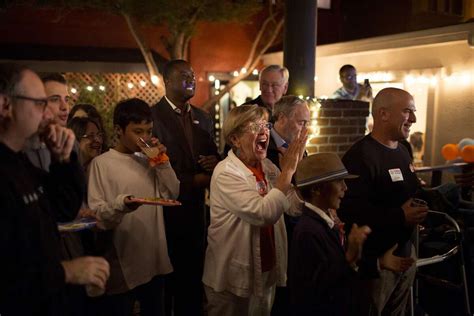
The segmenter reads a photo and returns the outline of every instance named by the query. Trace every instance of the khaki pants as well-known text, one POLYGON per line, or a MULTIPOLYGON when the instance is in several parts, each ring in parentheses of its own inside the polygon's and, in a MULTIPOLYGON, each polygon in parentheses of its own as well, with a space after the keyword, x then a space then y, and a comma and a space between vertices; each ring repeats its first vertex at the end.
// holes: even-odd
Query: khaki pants
MULTIPOLYGON (((204 287, 208 303, 207 308, 207 312, 208 316, 269 316, 271 312, 272 306, 274 301, 276 285, 264 288, 262 297, 258 297, 253 295, 249 297, 239 297, 227 291, 219 292, 215 292, 212 288, 205 285, 204 287)), ((269 273, 263 273, 264 281, 266 285, 269 273)))
MULTIPOLYGON (((386 270, 381 270, 379 279, 358 281, 356 286, 358 294, 364 296, 359 298, 356 293, 355 303, 359 309, 359 315, 382 316, 382 315, 399 316, 406 315, 408 302, 410 297, 410 288, 414 281, 416 270, 415 264, 410 269, 403 273, 397 273, 386 270)), ((411 257, 416 258, 413 246, 411 252, 411 257)))

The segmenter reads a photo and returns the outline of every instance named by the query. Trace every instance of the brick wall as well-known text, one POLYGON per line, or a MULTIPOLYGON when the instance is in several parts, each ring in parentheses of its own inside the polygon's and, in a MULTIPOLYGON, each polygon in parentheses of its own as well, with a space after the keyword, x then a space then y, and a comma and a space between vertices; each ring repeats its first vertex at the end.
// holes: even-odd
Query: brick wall
POLYGON ((320 101, 320 105, 311 107, 313 120, 312 125, 313 132, 307 146, 307 150, 309 154, 320 152, 332 152, 342 156, 354 142, 364 136, 366 127, 366 119, 369 114, 369 102, 345 100, 328 100, 320 101))

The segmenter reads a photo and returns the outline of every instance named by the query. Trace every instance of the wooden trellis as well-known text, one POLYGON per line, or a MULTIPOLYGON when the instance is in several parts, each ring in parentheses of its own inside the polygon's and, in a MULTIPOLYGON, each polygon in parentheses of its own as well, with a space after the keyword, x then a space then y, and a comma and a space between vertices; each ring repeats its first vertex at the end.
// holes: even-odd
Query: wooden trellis
POLYGON ((65 73, 65 75, 73 101, 72 104, 81 103, 88 103, 94 105, 98 110, 103 118, 105 130, 108 135, 108 144, 113 147, 117 140, 116 136, 113 129, 113 110, 115 106, 119 101, 130 98, 139 98, 145 101, 151 106, 157 103, 165 93, 164 85, 160 82, 156 85, 152 84, 148 74, 142 73, 65 73))
POLYGON ((162 84, 157 85, 153 85, 147 73, 143 73, 66 73, 65 76, 71 90, 71 95, 76 100, 80 102, 85 102, 96 103, 95 105, 99 107, 109 108, 113 108, 118 101, 129 98, 136 97, 141 99, 152 105, 158 102, 164 94, 164 88, 162 84))

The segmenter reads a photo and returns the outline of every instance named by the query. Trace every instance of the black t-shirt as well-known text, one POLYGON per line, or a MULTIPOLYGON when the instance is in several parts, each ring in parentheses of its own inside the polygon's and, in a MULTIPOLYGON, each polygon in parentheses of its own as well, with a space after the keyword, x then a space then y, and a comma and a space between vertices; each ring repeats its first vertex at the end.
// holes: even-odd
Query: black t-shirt
POLYGON ((396 149, 389 148, 379 143, 369 135, 367 135, 351 147, 342 159, 349 173, 359 175, 357 179, 346 180, 348 188, 338 213, 341 219, 348 225, 355 223, 359 225, 369 225, 372 231, 364 245, 363 257, 369 264, 367 273, 376 276, 376 258, 380 256, 398 242, 397 254, 404 256, 409 255, 408 242, 413 231, 413 227, 409 227, 405 223, 404 211, 400 208, 404 202, 414 196, 419 186, 419 182, 414 171, 411 159, 405 146, 399 144, 396 149))

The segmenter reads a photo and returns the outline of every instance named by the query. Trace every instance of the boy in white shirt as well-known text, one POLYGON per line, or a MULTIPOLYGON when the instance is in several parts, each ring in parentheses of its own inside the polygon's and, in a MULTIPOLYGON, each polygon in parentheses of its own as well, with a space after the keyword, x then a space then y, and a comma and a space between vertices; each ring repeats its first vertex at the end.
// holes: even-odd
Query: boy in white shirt
POLYGON ((162 315, 162 276, 173 271, 168 255, 164 226, 162 207, 157 205, 144 205, 133 200, 133 197, 156 197, 172 199, 179 195, 179 182, 169 162, 156 164, 141 152, 140 138, 157 146, 160 153, 166 153, 166 148, 156 139, 151 138, 153 124, 151 118, 151 112, 147 103, 135 98, 119 102, 114 111, 113 124, 119 139, 119 145, 94 159, 91 164, 88 190, 88 204, 91 209, 97 211, 97 217, 110 232, 99 233, 99 241, 104 243, 105 257, 109 260, 111 268, 111 276, 107 285, 106 294, 101 303, 101 313, 113 315, 131 315, 135 300, 140 301, 141 315, 162 315))

